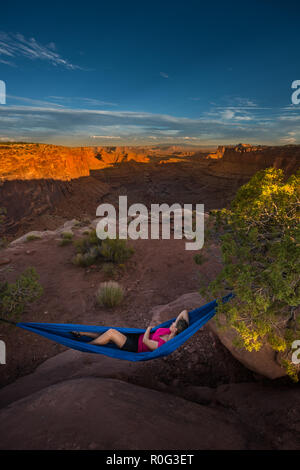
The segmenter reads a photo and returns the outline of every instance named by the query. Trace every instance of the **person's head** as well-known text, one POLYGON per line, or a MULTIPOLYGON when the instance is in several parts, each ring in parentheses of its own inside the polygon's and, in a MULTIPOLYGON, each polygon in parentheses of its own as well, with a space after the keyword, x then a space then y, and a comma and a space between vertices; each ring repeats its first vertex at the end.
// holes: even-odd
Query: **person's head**
POLYGON ((180 333, 185 330, 188 326, 188 324, 186 320, 181 318, 177 322, 173 322, 170 327, 171 333, 173 333, 174 336, 180 333))
POLYGON ((188 329, 188 324, 186 320, 182 318, 180 319, 179 319, 176 326, 177 332, 176 334, 178 334, 185 330, 187 327, 188 329))

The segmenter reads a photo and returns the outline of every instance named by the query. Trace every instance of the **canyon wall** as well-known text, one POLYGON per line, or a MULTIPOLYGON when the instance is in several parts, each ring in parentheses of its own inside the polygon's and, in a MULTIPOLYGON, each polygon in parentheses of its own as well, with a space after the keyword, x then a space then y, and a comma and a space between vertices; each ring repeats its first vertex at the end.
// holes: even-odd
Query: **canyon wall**
POLYGON ((210 172, 216 175, 234 177, 235 175, 242 176, 251 176, 259 170, 269 167, 282 168, 288 176, 298 170, 300 162, 300 146, 295 145, 277 146, 255 146, 244 144, 240 144, 234 147, 226 146, 220 146, 215 153, 207 155, 209 162, 209 168, 210 172))
POLYGON ((11 180, 16 180, 51 179, 65 181, 89 175, 91 170, 103 169, 114 164, 132 160, 145 163, 149 161, 145 149, 125 147, 69 147, 41 144, 10 144, 8 145, 0 145, 0 180, 4 181, 11 180))

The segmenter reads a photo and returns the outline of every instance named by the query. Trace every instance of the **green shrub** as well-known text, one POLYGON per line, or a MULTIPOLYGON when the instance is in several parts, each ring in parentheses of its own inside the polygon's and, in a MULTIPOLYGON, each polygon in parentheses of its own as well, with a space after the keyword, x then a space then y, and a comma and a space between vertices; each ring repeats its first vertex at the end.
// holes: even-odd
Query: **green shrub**
POLYGON ((73 264, 77 266, 86 267, 93 265, 97 260, 97 256, 93 255, 93 253, 91 252, 87 252, 83 254, 81 253, 77 253, 77 254, 73 259, 73 264))
POLYGON ((114 264, 110 262, 106 263, 105 262, 102 266, 102 270, 105 275, 110 278, 114 278, 114 277, 116 274, 116 268, 114 264))
POLYGON ((129 259, 129 258, 134 252, 133 248, 128 246, 126 240, 114 239, 110 239, 108 238, 104 240, 103 239, 100 251, 101 254, 106 261, 110 261, 117 264, 122 264, 129 259))
POLYGON ((198 254, 194 255, 194 258, 193 258, 196 264, 199 265, 203 264, 206 260, 202 254, 203 253, 196 253, 198 254))
POLYGON ((61 238, 65 240, 72 240, 73 238, 73 233, 71 232, 62 232, 61 234, 61 238))
POLYGON ((71 239, 64 238, 60 240, 58 244, 60 246, 64 246, 69 245, 73 242, 72 241, 71 239))
POLYGON ((63 246, 70 245, 72 243, 73 237, 73 233, 71 232, 64 232, 62 233, 61 234, 61 239, 58 244, 59 246, 63 246))
POLYGON ((78 240, 74 241, 74 244, 77 254, 73 259, 73 264, 80 266, 87 266, 102 261, 118 264, 122 264, 131 256, 134 251, 132 248, 127 246, 126 240, 112 239, 108 239, 102 240, 98 238, 96 230, 92 230, 84 237, 78 240))
POLYGON ((217 310, 218 315, 224 314, 227 326, 235 329, 244 347, 249 351, 258 351, 264 343, 268 343, 277 352, 288 373, 295 378, 295 368, 291 361, 291 345, 294 339, 300 339, 300 229, 299 218, 300 174, 293 175, 285 182, 282 170, 272 168, 259 172, 246 184, 239 189, 229 209, 224 209, 212 212, 213 229, 211 231, 211 239, 219 240, 221 244, 223 267, 221 272, 209 287, 209 292, 220 298, 227 288, 234 291, 235 297, 225 304, 219 303, 217 310))
POLYGON ((102 306, 112 308, 120 304, 123 299, 124 295, 123 289, 117 282, 113 281, 109 281, 101 284, 97 293, 97 303, 102 306))
POLYGON ((101 246, 102 240, 98 238, 95 230, 91 230, 87 235, 82 238, 78 240, 74 241, 74 245, 77 252, 77 254, 73 259, 73 263, 78 266, 86 267, 96 263, 100 260, 101 256, 100 250, 101 246))
POLYGON ((30 236, 29 234, 26 238, 27 243, 28 242, 38 240, 42 239, 40 238, 42 237, 32 234, 30 236))
POLYGON ((1 316, 9 317, 14 316, 20 316, 23 312, 26 306, 40 297, 44 291, 38 280, 38 276, 34 268, 27 268, 21 276, 13 283, 4 282, 0 283, 0 306, 1 316))

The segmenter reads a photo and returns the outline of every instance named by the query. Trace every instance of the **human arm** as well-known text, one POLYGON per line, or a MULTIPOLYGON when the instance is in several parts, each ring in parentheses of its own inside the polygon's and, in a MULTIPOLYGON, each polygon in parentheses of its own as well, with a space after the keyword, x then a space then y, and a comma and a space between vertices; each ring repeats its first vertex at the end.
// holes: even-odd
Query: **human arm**
POLYGON ((187 310, 183 310, 177 317, 175 321, 175 327, 177 323, 180 319, 184 319, 187 323, 189 326, 189 315, 187 310))
POLYGON ((151 350, 153 350, 157 349, 158 346, 158 342, 150 339, 149 337, 152 327, 153 326, 149 326, 146 330, 144 335, 143 338, 143 343, 151 350))

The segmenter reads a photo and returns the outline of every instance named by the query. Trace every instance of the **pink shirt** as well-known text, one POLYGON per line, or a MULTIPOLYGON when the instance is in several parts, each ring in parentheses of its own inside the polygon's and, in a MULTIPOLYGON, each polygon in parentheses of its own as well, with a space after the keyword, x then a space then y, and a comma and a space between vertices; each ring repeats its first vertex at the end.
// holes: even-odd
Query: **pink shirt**
MULTIPOLYGON (((166 341, 161 338, 161 336, 167 335, 171 332, 169 328, 158 328, 154 333, 150 333, 149 338, 150 339, 158 342, 158 347, 162 346, 166 341)), ((139 336, 138 347, 138 352, 146 352, 151 351, 143 342, 144 333, 139 336)))

